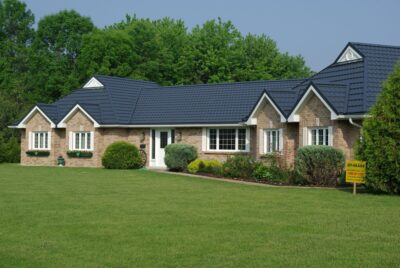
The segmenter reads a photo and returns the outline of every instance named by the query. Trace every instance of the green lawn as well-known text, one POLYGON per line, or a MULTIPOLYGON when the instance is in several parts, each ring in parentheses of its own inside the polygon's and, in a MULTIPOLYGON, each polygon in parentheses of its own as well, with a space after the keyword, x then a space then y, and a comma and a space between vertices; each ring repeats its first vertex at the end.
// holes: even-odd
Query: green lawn
POLYGON ((400 198, 395 196, 384 196, 365 194, 354 196, 349 192, 331 189, 306 189, 263 187, 166 174, 161 174, 145 170, 133 171, 114 171, 98 169, 33 167, 23 167, 16 165, 0 165, 0 267, 229 267, 398 267, 400 260, 400 198))

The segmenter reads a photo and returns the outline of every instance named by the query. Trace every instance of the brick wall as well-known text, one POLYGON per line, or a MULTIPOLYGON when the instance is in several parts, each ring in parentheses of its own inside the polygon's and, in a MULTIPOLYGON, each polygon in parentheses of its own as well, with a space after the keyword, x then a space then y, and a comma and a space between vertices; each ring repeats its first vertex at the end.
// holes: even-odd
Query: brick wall
MULTIPOLYGON (((317 127, 332 127, 333 139, 333 146, 342 150, 345 154, 346 158, 350 159, 354 157, 353 147, 355 143, 359 138, 360 134, 360 129, 352 125, 346 120, 331 120, 331 116, 330 112, 314 93, 312 95, 301 110, 299 114, 300 118, 299 127, 299 137, 298 142, 301 146, 306 145, 303 142, 304 128, 317 127)), ((308 140, 308 137, 305 137, 305 140, 308 140)), ((306 134, 308 136, 308 130, 306 134)))

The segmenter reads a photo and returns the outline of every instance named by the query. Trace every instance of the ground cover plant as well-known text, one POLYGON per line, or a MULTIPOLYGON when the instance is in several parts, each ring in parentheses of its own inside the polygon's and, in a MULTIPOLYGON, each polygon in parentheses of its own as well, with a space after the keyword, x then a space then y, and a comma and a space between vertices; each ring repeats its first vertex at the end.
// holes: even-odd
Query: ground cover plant
POLYGON ((113 170, 89 168, 27 167, 6 164, 0 166, 0 266, 5 267, 327 267, 396 267, 400 261, 398 250, 400 243, 400 200, 397 196, 362 194, 355 196, 343 190, 270 187, 255 186, 140 170, 113 170))

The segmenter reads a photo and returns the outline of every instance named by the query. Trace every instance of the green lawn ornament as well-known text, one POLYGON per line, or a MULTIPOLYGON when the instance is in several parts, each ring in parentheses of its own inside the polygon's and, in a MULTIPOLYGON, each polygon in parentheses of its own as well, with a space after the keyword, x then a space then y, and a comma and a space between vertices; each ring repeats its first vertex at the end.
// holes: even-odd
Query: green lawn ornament
POLYGON ((61 156, 60 155, 57 159, 57 165, 60 166, 65 166, 65 159, 61 156))

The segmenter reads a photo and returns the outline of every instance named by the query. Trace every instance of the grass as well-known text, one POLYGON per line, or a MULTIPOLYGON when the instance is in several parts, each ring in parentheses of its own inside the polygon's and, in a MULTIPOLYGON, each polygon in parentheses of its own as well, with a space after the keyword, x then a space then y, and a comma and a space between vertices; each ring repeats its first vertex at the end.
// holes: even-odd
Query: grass
POLYGON ((23 167, 16 165, 0 165, 0 267, 218 267, 397 267, 400 261, 400 198, 395 196, 360 194, 353 197, 350 192, 331 189, 301 189, 251 186, 147 171, 116 171, 98 169, 34 167, 23 167))

